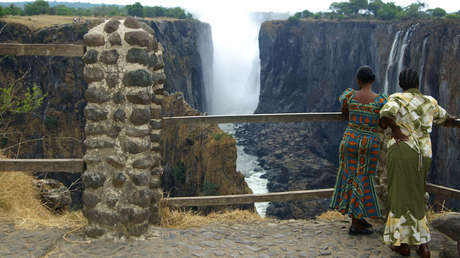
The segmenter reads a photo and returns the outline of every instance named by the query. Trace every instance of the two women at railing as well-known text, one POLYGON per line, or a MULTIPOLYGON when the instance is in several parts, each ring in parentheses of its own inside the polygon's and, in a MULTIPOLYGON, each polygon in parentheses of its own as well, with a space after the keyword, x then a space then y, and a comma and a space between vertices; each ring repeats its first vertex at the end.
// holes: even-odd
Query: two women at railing
POLYGON ((387 97, 383 94, 378 94, 372 91, 372 85, 375 80, 375 76, 371 68, 363 65, 357 72, 357 82, 359 90, 349 88, 345 90, 339 98, 343 114, 347 116, 349 121, 339 148, 339 168, 335 188, 330 207, 350 216, 352 221, 349 231, 350 235, 367 234, 372 234, 372 225, 364 219, 382 217, 374 186, 373 177, 377 171, 381 142, 378 132, 380 128, 391 128, 392 138, 387 144, 388 148, 387 159, 389 205, 390 209, 385 227, 384 240, 396 252, 405 256, 411 255, 409 245, 419 245, 417 252, 423 257, 431 257, 427 244, 430 240, 430 235, 425 214, 425 179, 431 163, 431 145, 429 136, 433 122, 439 124, 455 119, 439 106, 434 98, 424 95, 418 90, 419 84, 417 71, 409 69, 402 71, 399 77, 399 84, 404 91, 387 97))

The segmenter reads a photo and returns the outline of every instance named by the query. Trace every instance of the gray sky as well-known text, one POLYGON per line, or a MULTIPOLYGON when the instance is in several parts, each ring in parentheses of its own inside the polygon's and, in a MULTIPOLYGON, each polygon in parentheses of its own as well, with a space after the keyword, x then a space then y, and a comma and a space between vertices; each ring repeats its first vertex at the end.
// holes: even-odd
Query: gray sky
MULTIPOLYGON (((288 11, 293 12, 299 11, 307 9, 311 11, 327 11, 330 4, 335 1, 329 0, 138 0, 144 5, 159 5, 167 7, 171 7, 180 6, 192 12, 196 12, 200 13, 209 11, 209 9, 224 10, 232 11, 237 9, 243 9, 246 11, 263 11, 284 12, 288 11)), ((440 7, 449 12, 454 12, 460 10, 460 0, 426 0, 424 1, 428 6, 428 8, 433 8, 440 7)), ((94 3, 117 4, 132 4, 136 0, 62 0, 69 2, 87 2, 94 3)), ((406 6, 416 1, 414 0, 393 0, 397 5, 406 6)), ((16 2, 9 0, 0 0, 0 2, 16 2)))

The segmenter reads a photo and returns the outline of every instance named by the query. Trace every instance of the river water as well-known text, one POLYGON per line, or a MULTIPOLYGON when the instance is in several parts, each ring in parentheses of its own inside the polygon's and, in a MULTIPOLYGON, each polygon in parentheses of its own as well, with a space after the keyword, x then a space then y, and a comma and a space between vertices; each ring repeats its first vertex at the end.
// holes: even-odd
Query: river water
MULTIPOLYGON (((260 194, 268 192, 267 186, 268 180, 262 176, 266 173, 259 165, 257 161, 257 157, 246 153, 243 149, 244 147, 238 144, 237 145, 237 171, 241 172, 244 176, 246 182, 253 192, 255 194, 260 194)), ((219 127, 227 133, 231 135, 238 141, 238 137, 235 136, 235 124, 220 124, 219 127)), ((266 210, 268 206, 268 201, 263 203, 255 203, 255 206, 258 213, 263 217, 266 215, 266 210)))

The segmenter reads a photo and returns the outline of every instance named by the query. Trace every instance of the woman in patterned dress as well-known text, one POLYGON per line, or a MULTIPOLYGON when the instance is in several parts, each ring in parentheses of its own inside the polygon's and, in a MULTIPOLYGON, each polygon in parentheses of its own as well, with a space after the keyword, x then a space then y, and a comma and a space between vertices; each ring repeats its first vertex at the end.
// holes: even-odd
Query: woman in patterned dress
POLYGON ((330 208, 335 209, 344 214, 348 215, 353 219, 348 233, 352 235, 363 234, 372 234, 371 225, 364 218, 373 218, 380 217, 381 213, 374 187, 373 177, 377 169, 381 140, 377 134, 379 125, 379 114, 381 107, 387 102, 387 97, 382 94, 377 94, 372 91, 372 84, 375 80, 375 76, 371 68, 366 65, 358 69, 357 78, 357 83, 360 90, 354 90, 350 88, 346 89, 339 98, 342 108, 343 114, 347 116, 349 122, 342 139, 339 150, 339 168, 333 196, 330 204, 330 208))
POLYGON ((419 245, 417 253, 423 257, 430 257, 430 252, 427 244, 431 238, 425 214, 425 180, 430 167, 432 154, 430 136, 433 122, 439 124, 456 119, 449 115, 437 102, 433 97, 424 95, 418 90, 419 84, 419 77, 416 71, 407 68, 399 74, 399 84, 404 92, 392 94, 380 112, 382 127, 388 127, 392 129, 393 138, 388 143, 387 161, 388 183, 388 193, 390 210, 388 216, 384 233, 384 242, 391 245, 393 250, 404 256, 410 256, 410 250, 409 245, 419 245))

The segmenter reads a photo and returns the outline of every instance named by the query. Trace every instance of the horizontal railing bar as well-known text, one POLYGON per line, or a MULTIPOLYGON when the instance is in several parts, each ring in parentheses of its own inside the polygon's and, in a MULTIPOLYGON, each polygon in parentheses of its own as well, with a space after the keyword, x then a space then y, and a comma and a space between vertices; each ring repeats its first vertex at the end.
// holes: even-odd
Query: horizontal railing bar
POLYGON ((0 43, 0 55, 5 55, 28 56, 59 56, 76 57, 80 57, 84 55, 85 49, 85 45, 67 44, 30 44, 8 43, 0 43))
POLYGON ((436 194, 438 194, 444 197, 458 199, 456 200, 460 200, 460 190, 447 187, 429 183, 427 183, 426 186, 426 190, 431 193, 436 194))
POLYGON ((264 114, 253 114, 231 115, 220 115, 198 116, 191 116, 169 117, 163 117, 163 121, 168 122, 174 122, 180 124, 212 123, 267 123, 290 122, 322 121, 338 121, 345 120, 345 117, 339 112, 331 112, 327 113, 286 113, 264 114))
POLYGON ((248 204, 258 202, 272 202, 296 200, 305 200, 321 198, 327 198, 331 196, 333 192, 333 187, 328 189, 308 190, 299 191, 281 192, 261 194, 248 194, 230 195, 212 196, 190 197, 172 197, 163 199, 162 204, 166 206, 173 207, 200 206, 216 206, 223 205, 244 204, 248 204))
POLYGON ((55 172, 78 173, 82 173, 84 169, 84 161, 81 159, 0 159, 0 172, 10 172, 14 171, 31 172, 55 172))
MULTIPOLYGON (((319 113, 285 113, 263 114, 252 114, 230 115, 220 115, 198 116, 189 116, 167 117, 163 117, 163 121, 167 123, 173 122, 177 124, 181 124, 218 123, 259 123, 300 122, 323 121, 342 121, 346 119, 341 112, 323 112, 319 113)), ((455 120, 457 121, 444 125, 450 127, 455 127, 460 128, 460 119, 455 120)))
MULTIPOLYGON (((321 198, 328 198, 332 196, 334 190, 332 187, 327 189, 308 190, 296 191, 280 192, 261 194, 248 194, 230 195, 210 196, 188 197, 174 197, 164 198, 162 201, 162 205, 172 207, 203 206, 217 206, 224 205, 249 204, 259 202, 273 202, 299 200, 311 200, 321 198)), ((439 194, 445 197, 459 199, 460 201, 460 190, 428 183, 427 186, 427 191, 435 194, 439 194)))

